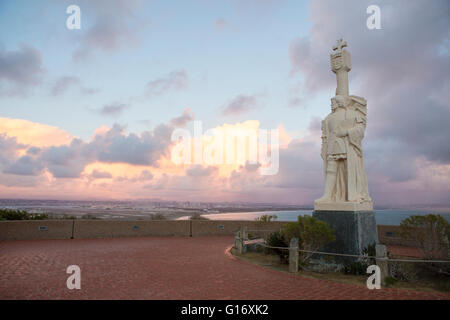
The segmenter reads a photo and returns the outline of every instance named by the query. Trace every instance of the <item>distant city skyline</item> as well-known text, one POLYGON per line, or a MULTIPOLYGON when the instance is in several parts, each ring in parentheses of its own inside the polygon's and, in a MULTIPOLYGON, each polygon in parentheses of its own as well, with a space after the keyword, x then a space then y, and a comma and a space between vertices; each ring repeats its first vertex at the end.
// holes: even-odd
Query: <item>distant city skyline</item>
POLYGON ((427 205, 450 206, 450 125, 450 111, 449 2, 444 0, 425 1, 273 1, 269 0, 191 1, 51 1, 28 2, 4 0, 0 5, 0 198, 103 200, 161 199, 166 201, 274 203, 310 206, 323 192, 323 170, 320 155, 321 120, 330 112, 330 100, 336 87, 335 76, 330 70, 329 55, 337 39, 344 39, 353 58, 350 75, 350 93, 367 98, 368 104, 368 124, 363 146, 370 193, 375 207, 427 205), (170 139, 174 128, 184 128, 193 132, 193 121, 200 121, 205 129, 278 129, 280 142, 279 169, 276 175, 260 175, 257 165, 239 162, 218 165, 173 163, 170 154, 176 144, 170 139), (81 30, 68 30, 66 8, 75 4, 81 8, 81 30), (381 12, 381 29, 369 30, 366 25, 368 5, 379 5, 381 12))

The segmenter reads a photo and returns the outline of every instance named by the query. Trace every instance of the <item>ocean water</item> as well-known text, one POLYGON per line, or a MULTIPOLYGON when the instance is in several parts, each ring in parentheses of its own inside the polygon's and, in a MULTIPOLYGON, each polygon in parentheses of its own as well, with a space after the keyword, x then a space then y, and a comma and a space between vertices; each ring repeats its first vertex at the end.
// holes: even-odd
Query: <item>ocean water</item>
MULTIPOLYGON (((212 220, 253 220, 263 215, 277 215, 277 221, 296 221, 299 215, 312 215, 312 210, 297 210, 293 211, 274 211, 252 212, 229 213, 213 214, 206 214, 202 216, 212 220)), ((387 209, 383 210, 375 210, 376 219, 377 225, 399 225, 402 220, 413 215, 424 215, 432 213, 440 215, 450 222, 450 212, 441 211, 437 212, 431 210, 397 209, 387 209)), ((185 219, 188 217, 183 217, 179 219, 185 219)))

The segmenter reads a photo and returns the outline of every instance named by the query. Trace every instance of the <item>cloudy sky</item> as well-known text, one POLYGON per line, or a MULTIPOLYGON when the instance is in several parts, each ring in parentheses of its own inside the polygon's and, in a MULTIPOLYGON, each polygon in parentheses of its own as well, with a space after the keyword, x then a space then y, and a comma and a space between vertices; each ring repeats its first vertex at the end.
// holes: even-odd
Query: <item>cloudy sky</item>
POLYGON ((344 38, 351 54, 350 93, 368 100, 368 125, 364 142, 365 159, 370 193, 376 206, 450 205, 450 61, 449 56, 450 4, 447 0, 343 1, 199 0, 195 1, 81 0, 14 1, 2 0, 0 4, 0 198, 93 199, 161 199, 187 201, 233 201, 268 202, 311 205, 323 192, 323 172, 320 154, 320 122, 330 111, 330 101, 335 89, 335 77, 329 67, 329 54, 337 39, 344 38), (193 133, 195 121, 201 121, 203 131, 210 129, 278 129, 280 144, 278 174, 261 175, 261 166, 242 161, 225 164, 182 164, 174 162, 171 155, 178 144, 170 139, 174 129, 183 128, 193 133), (378 5, 381 10, 381 30, 369 30, 366 25, 368 5, 378 5), (81 8, 81 30, 66 28, 67 7, 74 4, 81 8))

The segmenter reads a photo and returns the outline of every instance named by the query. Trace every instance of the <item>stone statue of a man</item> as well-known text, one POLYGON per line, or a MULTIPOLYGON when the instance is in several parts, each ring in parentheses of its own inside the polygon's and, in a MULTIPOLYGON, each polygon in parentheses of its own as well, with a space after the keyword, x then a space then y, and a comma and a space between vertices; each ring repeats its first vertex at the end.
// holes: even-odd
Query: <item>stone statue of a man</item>
POLYGON ((362 142, 366 125, 366 101, 362 97, 337 95, 331 99, 331 112, 322 122, 322 147, 321 156, 324 161, 325 177, 325 191, 323 196, 315 201, 316 206, 325 203, 347 202, 366 203, 366 208, 372 207, 372 201, 369 196, 362 149, 362 142))
MULTIPOLYGON (((351 69, 351 55, 345 48, 348 44, 340 38, 334 47, 329 59, 331 70, 336 76, 336 94, 331 100, 331 112, 322 122, 322 144, 321 155, 324 164, 325 178, 325 188, 324 195, 315 201, 314 206, 313 217, 329 224, 335 233, 336 241, 324 246, 320 251, 357 255, 361 255, 368 246, 378 243, 377 225, 372 201, 369 196, 367 179, 365 170, 362 143, 367 122, 367 102, 364 98, 349 94, 349 82, 348 74, 351 69)), ((334 263, 343 265, 356 261, 354 257, 334 256, 334 263)))
POLYGON ((365 99, 357 96, 349 95, 348 73, 351 69, 351 60, 350 53, 345 48, 348 44, 341 39, 333 47, 333 51, 330 55, 330 63, 331 71, 336 74, 337 85, 336 90, 336 96, 331 99, 331 112, 322 122, 322 148, 321 155, 324 162, 325 176, 325 191, 323 196, 315 201, 314 210, 349 211, 362 211, 373 210, 372 200, 369 196, 362 149, 362 142, 366 125, 367 103, 365 99))

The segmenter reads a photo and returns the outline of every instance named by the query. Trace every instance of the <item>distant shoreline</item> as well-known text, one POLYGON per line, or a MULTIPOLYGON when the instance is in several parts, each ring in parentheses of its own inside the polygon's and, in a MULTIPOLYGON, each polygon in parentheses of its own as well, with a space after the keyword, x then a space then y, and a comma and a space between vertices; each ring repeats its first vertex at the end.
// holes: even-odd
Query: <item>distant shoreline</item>
MULTIPOLYGON (((68 219, 72 218, 85 219, 136 220, 151 220, 162 216, 168 220, 174 220, 195 214, 206 215, 215 220, 214 215, 227 215, 241 218, 240 213, 262 213, 258 215, 250 214, 252 221, 256 217, 271 212, 281 215, 278 220, 288 217, 288 221, 293 221, 298 214, 310 214, 313 210, 313 206, 272 204, 230 203, 173 202, 165 201, 160 202, 148 201, 76 201, 52 200, 0 199, 0 208, 5 208, 25 210, 31 213, 47 213, 51 219, 68 219)), ((421 214, 432 213, 450 215, 450 207, 421 207, 397 209, 389 208, 375 208, 376 214, 386 220, 392 214, 398 217, 406 217, 416 213, 421 214)))

